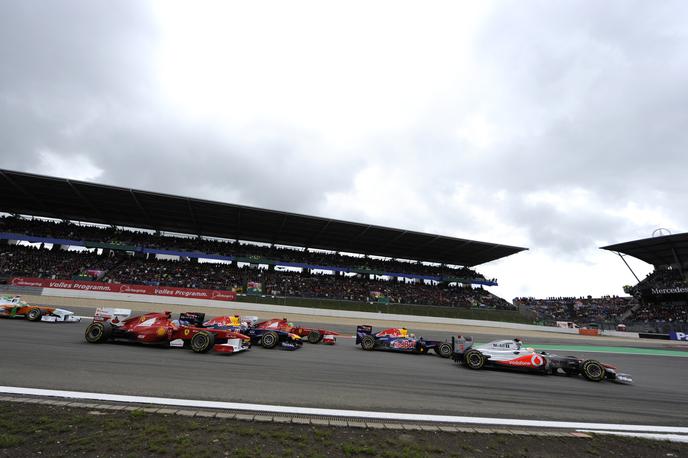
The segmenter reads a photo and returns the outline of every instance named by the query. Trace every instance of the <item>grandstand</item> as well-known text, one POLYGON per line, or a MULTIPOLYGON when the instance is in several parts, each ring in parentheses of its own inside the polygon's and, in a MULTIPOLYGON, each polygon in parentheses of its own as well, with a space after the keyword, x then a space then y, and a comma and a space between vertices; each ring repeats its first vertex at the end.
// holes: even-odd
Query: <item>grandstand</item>
POLYGON ((169 195, 4 170, 0 170, 4 191, 0 196, 0 211, 12 215, 0 218, 0 277, 6 281, 14 277, 84 279, 115 283, 158 285, 229 290, 274 295, 355 301, 385 300, 392 303, 511 309, 512 305, 482 288, 497 285, 497 279, 487 279, 472 267, 520 252, 523 248, 411 231, 169 195), (85 247, 85 251, 69 251, 67 247, 85 247))
POLYGON ((685 332, 688 328, 688 283, 686 275, 688 268, 688 232, 671 235, 664 235, 606 246, 601 248, 616 253, 623 261, 624 256, 632 256, 654 266, 654 271, 641 281, 626 262, 626 265, 638 281, 637 285, 626 288, 627 292, 638 298, 638 303, 627 313, 627 320, 634 323, 636 327, 649 331, 663 333, 676 330, 685 332))

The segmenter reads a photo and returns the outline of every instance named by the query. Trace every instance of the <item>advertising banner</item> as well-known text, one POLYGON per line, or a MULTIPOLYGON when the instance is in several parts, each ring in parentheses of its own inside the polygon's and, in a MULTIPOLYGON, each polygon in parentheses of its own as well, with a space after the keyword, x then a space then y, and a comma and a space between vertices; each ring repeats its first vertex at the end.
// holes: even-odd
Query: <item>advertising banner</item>
POLYGON ((35 278, 12 278, 11 284, 16 286, 63 289, 114 293, 165 296, 198 299, 229 301, 236 301, 236 293, 232 291, 197 289, 161 286, 135 285, 97 282, 89 281, 58 280, 35 278))
POLYGON ((688 333, 678 332, 673 332, 673 331, 669 333, 670 340, 687 341, 688 341, 688 333))
POLYGON ((259 282, 248 281, 247 283, 246 294, 249 295, 261 295, 262 293, 262 284, 259 282))

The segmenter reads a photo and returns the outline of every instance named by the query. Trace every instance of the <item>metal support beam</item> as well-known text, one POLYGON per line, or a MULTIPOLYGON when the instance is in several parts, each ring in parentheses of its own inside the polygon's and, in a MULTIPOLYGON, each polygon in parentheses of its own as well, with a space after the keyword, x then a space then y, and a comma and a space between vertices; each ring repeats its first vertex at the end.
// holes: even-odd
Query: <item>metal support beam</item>
POLYGON ((671 250, 675 261, 678 266, 678 268, 683 280, 685 280, 685 276, 684 275, 682 262, 678 255, 678 254, 675 249, 671 246, 671 250))
POLYGON ((640 282, 640 281, 638 277, 630 266, 625 260, 625 256, 621 253, 620 252, 616 252, 617 256, 618 254, 619 256, 627 267, 631 272, 638 282, 639 284, 640 282))

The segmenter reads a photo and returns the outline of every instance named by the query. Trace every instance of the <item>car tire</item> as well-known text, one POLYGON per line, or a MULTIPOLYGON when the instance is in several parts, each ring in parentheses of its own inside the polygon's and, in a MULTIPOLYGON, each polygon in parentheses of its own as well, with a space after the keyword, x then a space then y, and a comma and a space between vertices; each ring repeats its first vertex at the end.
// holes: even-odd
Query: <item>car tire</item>
POLYGON ((29 321, 40 321, 43 314, 43 311, 39 308, 35 307, 30 309, 26 315, 26 319, 29 321))
POLYGON ((109 340, 111 336, 112 330, 111 325, 108 323, 100 322, 90 323, 85 332, 85 338, 88 343, 103 343, 109 340))
POLYGON ((482 369, 485 364, 485 358, 481 352, 477 350, 473 349, 469 349, 464 355, 464 363, 468 368, 476 370, 482 369))
POLYGON ((215 336, 213 333, 206 331, 200 331, 193 335, 191 339, 190 344, 192 351, 199 353, 207 353, 214 347, 215 343, 215 336))
POLYGON ((276 332, 272 331, 267 331, 263 336, 261 340, 262 346, 267 349, 275 348, 279 342, 279 336, 276 332))
POLYGON ((603 381, 606 377, 606 372, 604 366, 599 362, 595 360, 587 360, 583 362, 581 367, 581 371, 583 375, 587 380, 592 381, 598 382, 603 381))
POLYGON ((307 337, 308 342, 312 344, 316 344, 320 342, 321 341, 323 337, 321 333, 320 332, 316 330, 311 330, 313 331, 310 331, 307 337))
POLYGON ((446 343, 442 343, 437 347, 435 348, 435 352, 441 357, 445 358, 449 358, 452 354, 452 348, 450 344, 446 343))
POLYGON ((363 350, 370 351, 374 350, 375 346, 375 338, 371 335, 365 335, 361 340, 361 346, 363 350))

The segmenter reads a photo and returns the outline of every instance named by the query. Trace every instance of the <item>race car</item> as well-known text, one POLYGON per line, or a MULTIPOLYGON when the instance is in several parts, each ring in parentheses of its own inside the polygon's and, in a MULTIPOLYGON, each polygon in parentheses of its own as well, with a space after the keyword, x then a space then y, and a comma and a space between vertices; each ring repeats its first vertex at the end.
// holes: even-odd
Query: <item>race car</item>
POLYGON ((250 337, 231 330, 213 329, 188 325, 172 320, 170 312, 150 313, 129 318, 131 311, 127 309, 120 309, 98 308, 94 316, 93 323, 88 326, 85 332, 85 337, 88 343, 101 343, 109 341, 125 341, 174 347, 190 347, 195 353, 205 353, 212 350, 224 353, 235 353, 250 349, 250 337))
POLYGON ((632 383, 632 377, 628 374, 617 372, 615 367, 592 359, 584 360, 574 356, 561 356, 548 353, 544 351, 539 352, 532 348, 524 346, 520 339, 502 340, 497 340, 478 346, 474 346, 473 338, 460 336, 456 339, 452 338, 452 359, 457 362, 471 369, 477 370, 486 367, 513 369, 555 375, 561 372, 569 376, 583 375, 585 379, 597 382, 608 380, 618 383, 627 384, 632 383))
MULTIPOLYGON (((306 338, 309 343, 316 344, 323 341, 324 336, 335 336, 340 334, 335 331, 325 329, 307 328, 296 326, 285 318, 281 319, 273 319, 254 324, 255 327, 265 329, 276 329, 297 335, 302 338, 306 338)), ((337 339, 328 339, 328 344, 334 344, 337 339)))
POLYGON ((229 330, 242 333, 250 338, 252 344, 261 346, 268 349, 278 347, 285 350, 295 350, 302 347, 303 342, 300 336, 287 331, 282 330, 277 327, 273 328, 260 327, 261 323, 257 323, 257 317, 241 317, 237 315, 216 317, 210 320, 204 321, 205 317, 204 313, 194 312, 188 312, 180 314, 180 322, 192 324, 206 329, 229 330))
POLYGON ((74 315, 74 312, 58 308, 43 306, 39 306, 31 305, 22 300, 20 296, 3 296, 0 300, 0 317, 15 318, 24 318, 30 321, 57 322, 79 322, 80 318, 74 315))
POLYGON ((409 334, 407 328, 389 328, 373 334, 373 330, 372 326, 366 325, 357 326, 355 345, 360 344, 362 349, 370 351, 375 350, 383 350, 400 352, 424 354, 431 350, 443 358, 449 358, 452 354, 452 345, 446 341, 426 340, 422 337, 416 338, 413 334, 409 334))

